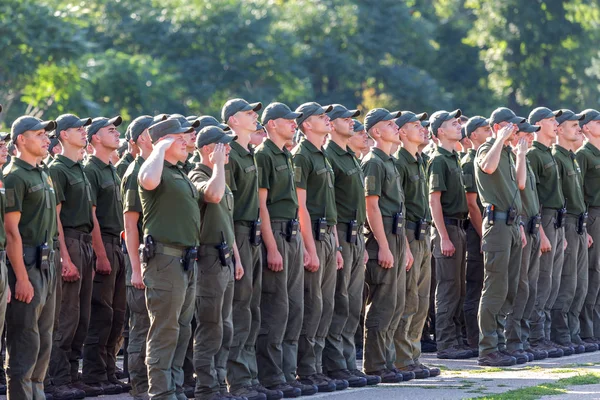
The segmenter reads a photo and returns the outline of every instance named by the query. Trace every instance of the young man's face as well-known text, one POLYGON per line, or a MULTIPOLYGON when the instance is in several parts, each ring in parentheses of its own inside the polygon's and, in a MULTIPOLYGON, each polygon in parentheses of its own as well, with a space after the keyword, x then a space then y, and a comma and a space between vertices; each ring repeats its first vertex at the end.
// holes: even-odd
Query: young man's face
POLYGON ((354 122, 352 118, 337 118, 330 122, 337 133, 343 136, 348 137, 352 136, 353 134, 354 122))
POLYGON ((582 131, 586 136, 594 138, 600 137, 600 120, 592 120, 583 126, 582 131))
POLYGON ((26 152, 38 158, 45 158, 48 153, 48 149, 50 142, 50 140, 46 131, 42 129, 43 130, 31 131, 27 131, 20 135, 17 139, 17 143, 19 143, 20 148, 21 152, 26 152))
POLYGON ((66 140, 68 143, 77 148, 81 148, 85 147, 87 140, 87 135, 83 126, 78 128, 70 128, 65 130, 66 134, 62 133, 63 140, 66 140))
POLYGON ((369 139, 367 134, 365 130, 361 130, 363 131, 355 132, 353 136, 350 137, 348 141, 351 147, 361 152, 366 151, 364 150, 368 151, 369 147, 368 140, 369 139))
POLYGON ((316 134, 321 135, 326 135, 331 132, 331 125, 329 117, 327 114, 323 114, 319 115, 312 115, 303 122, 304 126, 309 125, 311 130, 316 134))
POLYGON ((438 138, 444 137, 448 140, 453 141, 459 141, 462 137, 461 130, 460 119, 454 118, 443 122, 438 129, 438 138))
POLYGON ((254 131, 256 130, 258 115, 253 109, 248 111, 240 111, 233 115, 230 119, 232 118, 236 121, 232 121, 235 125, 241 129, 248 131, 254 131))
POLYGON ((187 140, 185 132, 180 134, 174 134, 166 135, 164 138, 173 138, 174 140, 170 147, 166 150, 165 155, 176 160, 180 162, 185 162, 188 156, 187 145, 187 140))
POLYGON ((119 140, 120 135, 115 126, 111 124, 111 125, 102 128, 94 135, 97 139, 96 143, 108 149, 113 150, 118 149, 120 145, 119 140))
POLYGON ((559 125, 554 116, 538 121, 537 125, 541 127, 540 131, 545 133, 552 139, 556 139, 558 125, 559 125))
POLYGON ((6 163, 8 156, 8 148, 7 144, 5 140, 0 140, 0 165, 2 165, 6 163))
POLYGON ((398 126, 393 119, 388 121, 381 121, 377 123, 375 127, 378 131, 380 136, 380 140, 388 143, 395 144, 399 144, 401 143, 399 134, 399 130, 398 126))
POLYGON ((413 144, 418 145, 422 144, 423 138, 421 131, 421 124, 419 120, 415 122, 409 122, 403 125, 400 129, 400 137, 404 143, 408 142, 413 144))
POLYGON ((559 137, 571 143, 575 142, 580 131, 579 121, 565 121, 559 125, 558 130, 559 137))

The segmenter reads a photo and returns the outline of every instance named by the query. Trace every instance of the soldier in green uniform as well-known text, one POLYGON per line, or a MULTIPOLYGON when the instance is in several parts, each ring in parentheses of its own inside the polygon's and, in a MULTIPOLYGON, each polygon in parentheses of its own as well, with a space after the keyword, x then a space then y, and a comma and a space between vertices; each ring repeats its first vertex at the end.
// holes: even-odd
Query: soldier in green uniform
POLYGON ((257 360, 260 383, 269 389, 282 391, 285 397, 297 397, 301 394, 307 395, 316 393, 317 387, 301 384, 296 378, 298 344, 302 323, 304 296, 303 284, 304 278, 304 253, 302 237, 299 232, 298 213, 298 203, 295 184, 292 157, 284 145, 294 137, 297 125, 295 119, 303 114, 291 111, 287 105, 280 103, 271 103, 262 113, 261 122, 268 132, 268 138, 256 148, 255 157, 258 170, 260 218, 262 222, 261 233, 263 244, 263 266, 261 304, 261 325, 257 341, 257 360))
POLYGON ((427 367, 418 361, 421 355, 421 336, 429 308, 429 302, 431 283, 431 253, 428 241, 431 221, 427 199, 426 165, 418 150, 420 146, 427 142, 427 136, 423 135, 421 122, 429 117, 426 112, 417 115, 410 111, 402 111, 401 116, 396 120, 399 130, 402 146, 395 155, 395 161, 403 191, 405 195, 406 219, 405 226, 409 249, 414 259, 412 266, 406 273, 406 287, 397 289, 406 291, 406 298, 404 312, 395 336, 396 359, 394 364, 402 371, 415 373, 415 378, 422 379, 440 374, 440 369, 432 367, 427 367))
MULTIPOLYGON (((6 203, 5 194, 5 190, 2 176, 0 176, 0 219, 1 217, 0 226, 0 300, 0 336, 1 338, 3 333, 7 303, 11 296, 10 289, 7 278, 6 251, 6 235, 4 227, 4 216, 6 203)), ((0 132, 0 165, 4 165, 6 163, 8 156, 8 149, 7 145, 10 134, 6 132, 0 132)), ((0 394, 6 394, 6 385, 4 369, 5 368, 1 367, 1 373, 4 380, 0 384, 0 394)), ((2 111, 2 107, 0 104, 0 112, 2 111)))
MULTIPOLYGON (((225 134, 219 127, 207 127, 200 131, 197 137, 196 144, 201 160, 189 174, 190 179, 198 191, 200 212, 203 223, 200 234, 200 246, 198 250, 198 271, 196 283, 196 315, 197 325, 194 337, 194 364, 196 376, 195 398, 199 400, 229 398, 242 400, 246 397, 233 396, 221 388, 220 381, 216 367, 216 357, 220 350, 226 359, 233 336, 232 309, 234 284, 234 274, 236 280, 240 280, 244 272, 235 241, 233 219, 233 195, 226 184, 224 164, 228 162, 229 143, 237 137, 225 134)), ((265 399, 264 395, 247 391, 253 399, 265 399)))
POLYGON ((261 103, 249 103, 242 99, 231 99, 224 104, 221 113, 222 120, 228 125, 220 124, 219 129, 230 128, 238 138, 230 144, 229 161, 225 166, 225 176, 227 185, 233 194, 234 202, 233 218, 235 238, 240 258, 243 262, 244 274, 241 279, 235 281, 234 285, 232 319, 234 332, 226 367, 228 384, 233 395, 256 399, 267 396, 271 400, 282 398, 283 393, 267 389, 258 383, 255 346, 260 324, 260 302, 262 282, 262 260, 258 192, 258 178, 256 164, 254 157, 254 149, 251 145, 253 135, 257 129, 258 112, 262 107, 261 103), (259 396, 257 392, 264 394, 259 396))
POLYGON ((148 390, 148 380, 145 362, 146 352, 146 339, 150 325, 145 299, 145 288, 142 278, 140 255, 137 250, 143 241, 142 234, 142 207, 138 190, 139 189, 137 180, 140 168, 152 151, 152 143, 148 131, 150 126, 163 120, 162 116, 154 117, 145 115, 134 119, 128 128, 131 138, 139 152, 134 161, 127 169, 122 179, 121 186, 121 194, 123 199, 124 239, 127 250, 126 269, 126 297, 129 314, 129 339, 127 347, 128 369, 132 389, 130 393, 134 399, 144 399, 148 390))
POLYGON ((48 244, 56 229, 56 199, 51 179, 36 163, 37 159, 46 157, 49 140, 47 132, 55 129, 57 123, 23 115, 13 123, 11 129, 11 139, 16 144, 17 155, 4 170, 4 188, 6 195, 6 213, 4 219, 6 234, 6 253, 9 263, 7 278, 13 297, 6 310, 7 379, 8 399, 45 399, 43 382, 46 375, 52 347, 52 333, 54 318, 54 284, 52 243, 48 244))
POLYGON ((401 115, 399 111, 390 113, 387 109, 379 108, 369 111, 365 118, 365 127, 368 134, 375 141, 375 145, 362 161, 365 186, 367 230, 365 247, 368 253, 365 279, 369 289, 365 321, 364 358, 364 370, 368 375, 379 375, 384 383, 393 383, 402 381, 404 376, 414 378, 414 373, 401 373, 394 370, 395 354, 388 348, 393 347, 393 339, 395 331, 394 320, 396 315, 401 315, 404 309, 404 291, 406 272, 405 250, 410 264, 409 250, 406 246, 406 239, 404 227, 404 196, 391 151, 393 145, 400 143, 398 128, 394 120, 401 115))
POLYGON ((362 158, 364 151, 365 155, 369 150, 368 141, 369 138, 366 132, 363 124, 357 119, 353 119, 354 124, 353 129, 354 134, 348 139, 348 148, 353 151, 358 159, 362 158))
POLYGON ((142 252, 142 278, 145 288, 146 303, 150 324, 146 345, 146 360, 148 376, 148 395, 157 399, 185 399, 183 392, 183 363, 191 332, 190 326, 194 308, 196 275, 195 252, 199 243, 200 225, 199 194, 178 163, 185 161, 188 155, 186 134, 191 132, 193 128, 183 128, 178 120, 165 120, 151 126, 148 132, 153 144, 152 153, 141 166, 138 175, 139 193, 142 206, 144 243, 142 252))
MULTIPOLYGON (((337 221, 333 171, 322 149, 322 145, 330 129, 329 117, 325 114, 331 110, 331 106, 323 107, 316 103, 303 103, 295 111, 302 114, 296 121, 305 138, 292 151, 294 162, 294 178, 296 186, 299 206, 299 222, 306 253, 304 280, 304 309, 303 324, 298 347, 298 365, 297 374, 301 382, 310 385, 316 385, 320 392, 336 391, 336 383, 322 373, 322 354, 327 334, 332 318, 336 276, 336 270, 342 263, 335 228, 337 221)), ((348 388, 347 382, 339 379, 340 389, 348 388)))
MULTIPOLYGON (((579 148, 576 153, 576 159, 581 170, 584 193, 584 200, 588 208, 589 219, 587 225, 587 232, 593 243, 600 243, 600 191, 597 186, 600 181, 600 112, 593 109, 587 109, 581 112, 586 116, 580 123, 583 133, 587 140, 583 147, 579 148)), ((588 276, 589 280, 588 289, 580 317, 581 331, 580 335, 584 342, 600 345, 600 246, 592 245, 588 250, 588 276)))
POLYGON ((127 149, 123 155, 115 165, 116 171, 119 177, 122 178, 126 171, 128 167, 135 159, 139 153, 139 148, 137 148, 132 138, 129 126, 125 134, 125 138, 127 145, 127 149))
POLYGON ((535 307, 531 317, 530 330, 530 341, 531 347, 537 350, 545 350, 551 358, 559 357, 574 353, 570 347, 564 347, 550 341, 551 309, 556 297, 560 281, 564 255, 564 230, 563 223, 558 218, 564 215, 565 203, 557 163, 551 151, 551 145, 556 141, 556 131, 558 124, 556 120, 562 113, 561 111, 553 112, 545 107, 538 107, 531 112, 528 119, 529 124, 540 126, 540 130, 534 134, 535 139, 527 155, 529 161, 536 178, 538 196, 541 207, 542 219, 540 227, 540 249, 542 253, 540 260, 540 268, 538 280, 535 307))
POLYGON ((435 261, 436 288, 435 295, 435 322, 437 346, 437 357, 443 359, 461 359, 473 357, 472 351, 464 348, 462 334, 462 311, 465 294, 465 255, 466 239, 464 224, 468 213, 468 209, 458 157, 453 145, 461 138, 459 118, 461 114, 460 109, 451 112, 438 111, 431 116, 429 130, 438 143, 431 154, 428 170, 429 186, 429 202, 435 228, 432 235, 432 254, 435 261))
POLYGON ((54 328, 54 339, 50 367, 53 385, 47 389, 58 400, 74 390, 83 390, 86 395, 91 396, 103 394, 103 389, 90 387, 81 381, 78 376, 79 364, 84 340, 87 335, 89 323, 93 281, 93 251, 91 243, 91 232, 93 226, 91 188, 82 166, 78 161, 80 150, 85 146, 87 138, 85 127, 92 123, 90 118, 81 119, 71 114, 64 114, 57 118, 56 138, 61 142, 62 154, 57 155, 49 167, 49 173, 52 178, 57 197, 58 231, 58 239, 62 261, 60 286, 61 300, 57 308, 60 312, 54 328))
POLYGON ((51 162, 57 156, 55 155, 61 154, 62 150, 62 146, 57 136, 57 134, 52 134, 54 135, 50 135, 50 144, 48 148, 48 156, 46 164, 49 165, 51 162))
POLYGON ((466 135, 472 143, 472 148, 468 149, 465 156, 461 160, 461 165, 464 185, 469 213, 469 222, 466 231, 467 254, 466 259, 466 294, 463 308, 464 312, 467 341, 470 348, 478 352, 479 332, 477 317, 484 275, 484 268, 483 255, 481 251, 482 219, 483 207, 480 200, 475 182, 475 176, 474 163, 477 150, 491 135, 491 130, 488 119, 480 116, 476 116, 469 119, 463 128, 466 135))
POLYGON ((105 394, 117 394, 130 389, 127 385, 120 382, 115 376, 117 345, 123 330, 126 304, 125 281, 125 262, 120 243, 120 235, 123 228, 123 208, 120 187, 121 182, 114 167, 109 162, 110 154, 119 146, 119 133, 116 128, 122 123, 120 115, 112 118, 98 117, 93 119, 91 124, 86 127, 88 143, 92 144, 94 154, 89 157, 83 169, 90 184, 89 188, 92 201, 92 213, 94 225, 92 229, 92 245, 95 256, 95 272, 92 293, 90 322, 87 336, 84 343, 82 378, 87 385, 101 388, 105 394))
MULTIPOLYGON (((520 192, 522 205, 520 227, 521 233, 525 238, 526 243, 522 250, 518 285, 512 310, 508 312, 504 331, 506 343, 506 350, 510 353, 522 351, 527 353, 529 361, 534 360, 541 360, 548 357, 548 351, 532 348, 529 342, 529 326, 531 314, 533 310, 537 289, 537 282, 539 274, 539 260, 540 246, 539 227, 541 220, 540 207, 536 187, 536 178, 527 159, 526 160, 527 167, 525 187, 520 192)), ((531 125, 527 122, 517 124, 519 130, 513 137, 512 146, 516 148, 520 139, 524 139, 530 148, 533 140, 533 133, 538 131, 540 127, 531 125)))
MULTIPOLYGON (((194 156, 195 148, 196 134, 196 130, 195 130, 186 135, 187 140, 188 140, 187 144, 188 156, 182 164, 184 172, 187 174, 195 167, 195 163, 191 161, 194 156)), ((197 119, 193 120, 189 120, 184 116, 180 114, 172 114, 168 116, 168 119, 176 119, 180 122, 181 126, 185 128, 189 127, 198 128, 200 123, 197 119)))
POLYGON ((476 183, 482 204, 485 208, 482 232, 482 248, 484 259, 484 283, 479 308, 479 365, 496 366, 505 366, 529 361, 528 357, 521 349, 505 353, 502 349, 504 338, 499 338, 498 331, 503 331, 506 314, 511 311, 518 285, 521 255, 524 237, 521 233, 519 215, 523 207, 519 191, 525 189, 526 177, 526 140, 520 140, 517 151, 516 162, 510 144, 519 127, 515 124, 526 122, 524 118, 517 117, 509 108, 500 107, 493 112, 489 121, 493 136, 480 146, 477 152, 474 169, 476 183))
POLYGON ((559 124, 557 132, 558 143, 553 146, 552 153, 557 162, 563 191, 567 205, 567 212, 564 226, 565 240, 568 244, 565 250, 563 267, 560 284, 556 300, 552 306, 551 340, 563 346, 573 347, 576 353, 590 352, 599 350, 597 345, 583 342, 580 336, 580 325, 579 318, 588 290, 588 248, 592 243, 592 238, 587 233, 586 227, 588 215, 587 207, 584 201, 583 183, 580 168, 575 158, 575 144, 581 129, 579 122, 585 119, 585 114, 576 114, 570 110, 561 109, 562 114, 556 118, 559 124))

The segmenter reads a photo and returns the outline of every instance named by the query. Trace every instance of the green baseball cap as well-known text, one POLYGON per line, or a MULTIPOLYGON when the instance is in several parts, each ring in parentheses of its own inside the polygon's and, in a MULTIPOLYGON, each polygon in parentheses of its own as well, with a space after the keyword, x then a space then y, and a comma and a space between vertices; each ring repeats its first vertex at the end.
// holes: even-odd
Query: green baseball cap
POLYGON ((460 118, 462 114, 461 109, 457 109, 450 112, 443 110, 437 111, 430 116, 429 121, 430 125, 429 126, 430 132, 437 137, 438 130, 441 125, 445 122, 452 119, 460 118))
POLYGON ((199 125, 201 123, 197 120, 190 121, 184 116, 180 114, 172 114, 166 119, 175 119, 179 121, 182 127, 187 128, 191 127, 196 129, 199 125))
POLYGON ((572 111, 568 109, 562 109, 556 111, 561 111, 561 115, 557 117, 556 118, 557 122, 560 124, 567 121, 583 121, 586 116, 584 112, 577 114, 572 111))
POLYGON ((364 130, 365 130, 364 124, 359 121, 360 120, 354 119, 353 120, 354 124, 353 128, 354 132, 360 132, 364 130))
POLYGON ((142 115, 133 120, 128 127, 125 135, 126 141, 132 140, 136 142, 140 135, 153 124, 154 117, 147 115, 142 115))
POLYGON ((101 117, 97 117, 93 119, 91 124, 86 127, 87 135, 87 141, 91 144, 91 139, 93 135, 94 135, 101 129, 108 126, 113 125, 116 127, 122 123, 122 119, 121 116, 116 116, 112 118, 101 117))
POLYGON ((421 126, 425 128, 427 128, 431 125, 430 124, 429 120, 423 120, 425 121, 421 121, 421 126))
POLYGON ((81 119, 75 115, 71 114, 61 114, 56 120, 56 124, 55 135, 57 138, 60 137, 60 132, 72 128, 78 128, 88 126, 92 123, 92 118, 85 118, 81 119))
POLYGON ((308 117, 314 115, 321 115, 329 112, 333 109, 332 105, 325 106, 321 106, 321 105, 315 102, 307 102, 299 106, 295 111, 302 114, 295 119, 299 127, 308 117))
MULTIPOLYGON (((51 155, 52 150, 59 142, 58 137, 54 136, 50 138, 50 143, 48 149, 48 151, 51 155)), ((1 137, 0 135, 0 140, 2 140, 1 137)))
POLYGON ((265 129, 263 125, 258 122, 257 121, 256 131, 263 130, 265 129))
POLYGON ((428 114, 425 112, 420 114, 416 114, 410 111, 401 111, 401 115, 395 121, 399 128, 401 128, 406 124, 412 122, 417 122, 422 121, 428 118, 428 114))
POLYGON ((204 146, 209 145, 215 143, 221 143, 225 144, 229 143, 234 140, 237 139, 237 135, 229 135, 222 129, 218 126, 208 126, 202 129, 201 129, 197 136, 196 141, 196 147, 199 149, 204 146))
POLYGON ((558 117, 563 114, 561 110, 553 111, 548 108, 544 107, 538 107, 531 111, 528 117, 528 122, 533 125, 537 123, 541 120, 546 119, 553 117, 558 117))
POLYGON ((526 120, 525 118, 519 117, 511 110, 505 107, 499 107, 493 111, 489 119, 490 126, 493 126, 502 122, 508 122, 516 124, 525 122, 526 120))
POLYGON ((387 121, 398 118, 402 115, 401 111, 397 111, 391 112, 384 108, 377 108, 369 111, 365 117, 364 122, 365 130, 368 132, 373 126, 379 122, 383 121, 387 121))
POLYGON ((263 111, 261 118, 261 123, 264 127, 271 120, 279 119, 281 118, 290 120, 300 118, 303 114, 300 112, 293 112, 286 104, 275 102, 268 105, 263 111))
POLYGON ((56 128, 56 123, 54 120, 42 121, 41 119, 31 116, 21 116, 14 121, 11 127, 11 140, 16 143, 16 138, 21 134, 27 131, 35 131, 40 130, 51 131, 56 128))
POLYGON ((477 129, 481 127, 488 126, 490 125, 490 121, 484 117, 480 116, 474 116, 469 119, 463 128, 465 129, 466 137, 470 137, 473 132, 477 129))
POLYGON ((173 134, 182 134, 194 132, 194 128, 190 126, 188 127, 183 127, 178 119, 167 119, 157 123, 153 125, 148 128, 149 134, 153 143, 155 143, 161 138, 168 135, 173 134))
POLYGON ((262 103, 259 102, 255 103, 249 103, 245 100, 240 98, 236 98, 228 100, 222 108, 221 113, 221 117, 224 123, 227 123, 228 119, 232 116, 238 112, 243 111, 248 111, 252 110, 256 112, 260 111, 262 108, 262 103))
POLYGON ((531 125, 529 122, 525 121, 525 122, 517 124, 519 131, 520 132, 533 133, 539 131, 541 128, 541 126, 535 125, 531 125))
MULTIPOLYGON (((0 132, 0 141, 7 141, 7 139, 10 140, 10 133, 8 132, 0 132)), ((1 104, 0 106, 1 108, 1 104)))
POLYGON ((581 127, 594 120, 600 120, 600 112, 594 109, 587 109, 580 112, 585 115, 584 119, 579 122, 581 127))
POLYGON ((199 124, 197 128, 197 132, 200 132, 203 128, 211 126, 217 126, 223 130, 224 131, 230 131, 230 127, 224 123, 220 123, 217 119, 211 116, 200 116, 202 117, 198 118, 199 124))
POLYGON ((362 113, 358 110, 349 110, 341 104, 333 104, 331 110, 327 113, 331 121, 340 118, 354 118, 360 115, 362 113))

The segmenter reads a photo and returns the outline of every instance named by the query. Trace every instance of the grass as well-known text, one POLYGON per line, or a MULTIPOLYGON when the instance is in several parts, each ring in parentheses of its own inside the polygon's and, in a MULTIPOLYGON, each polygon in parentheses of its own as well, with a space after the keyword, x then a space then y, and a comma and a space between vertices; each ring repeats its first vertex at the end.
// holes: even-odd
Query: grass
POLYGON ((567 369, 550 369, 549 372, 556 374, 560 374, 573 373, 578 372, 578 371, 574 369, 570 369, 566 368, 567 369))

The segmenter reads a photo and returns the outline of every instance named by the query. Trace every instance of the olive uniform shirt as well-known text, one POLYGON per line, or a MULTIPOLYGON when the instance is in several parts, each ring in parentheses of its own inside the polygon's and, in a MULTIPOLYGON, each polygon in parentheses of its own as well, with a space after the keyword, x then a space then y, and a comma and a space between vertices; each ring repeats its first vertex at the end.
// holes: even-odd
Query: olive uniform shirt
POLYGON ((397 152, 395 156, 395 162, 400 178, 400 182, 405 196, 406 216, 407 220, 416 223, 423 219, 430 221, 429 208, 427 193, 427 184, 425 174, 425 162, 419 153, 416 154, 416 158, 402 146, 397 152))
POLYGON ((226 179, 227 184, 233 194, 235 203, 241 206, 234 207, 233 216, 235 222, 241 221, 250 222, 257 220, 259 216, 258 181, 257 169, 253 150, 248 151, 235 141, 230 143, 231 149, 229 156, 229 163, 225 165, 226 179))
POLYGON ((226 242, 231 249, 235 240, 233 220, 234 200, 233 194, 226 184, 224 195, 219 203, 210 203, 205 201, 204 196, 209 181, 212 175, 212 169, 204 164, 197 164, 195 168, 190 172, 189 177, 192 182, 198 191, 199 195, 198 203, 202 222, 200 234, 200 245, 217 246, 222 242, 223 234, 226 242))
POLYGON ((95 156, 91 156, 83 168, 90 183, 92 201, 96 206, 96 217, 100 226, 100 230, 102 234, 118 237, 123 229, 123 206, 120 188, 121 182, 116 173, 115 167, 110 164, 105 163, 95 156))
POLYGON ((527 167, 526 185, 525 189, 521 190, 521 198, 523 206, 523 210, 521 214, 529 219, 539 214, 540 210, 540 205, 536 188, 537 184, 536 177, 531 167, 530 163, 528 159, 526 159, 527 167))
POLYGON ((577 150, 576 154, 576 158, 581 170, 584 193, 584 199, 586 204, 590 207, 600 207, 600 150, 589 142, 586 142, 584 146, 577 150))
MULTIPOLYGON (((469 149, 466 154, 461 160, 460 164, 462 169, 464 188, 466 193, 474 193, 478 194, 477 186, 475 182, 475 175, 474 164, 477 152, 477 150, 473 149, 469 149)), ((478 195, 477 198, 477 204, 480 210, 480 213, 483 214, 484 208, 478 195)))
POLYGON ((552 149, 552 153, 557 162, 562 184, 562 189, 567 205, 567 214, 574 216, 578 216, 586 212, 582 182, 581 171, 576 159, 575 153, 559 145, 555 144, 552 149))
POLYGON ((277 147, 270 139, 266 139, 263 143, 256 148, 255 157, 258 170, 259 188, 268 189, 267 202, 266 201, 271 221, 278 220, 290 220, 296 218, 298 205, 295 182, 294 184, 294 168, 291 154, 284 146, 283 150, 277 147))
POLYGON ((201 220, 198 204, 199 195, 197 190, 180 166, 164 161, 160 184, 153 190, 147 190, 139 186, 139 191, 143 213, 143 227, 144 235, 151 235, 154 241, 169 245, 187 247, 199 246, 199 240, 201 220))
POLYGON ((97 205, 93 202, 90 182, 85 173, 81 163, 72 160, 62 155, 57 155, 54 161, 50 164, 49 171, 52 178, 57 196, 57 202, 64 203, 61 209, 60 218, 63 228, 74 229, 88 234, 92 231, 93 223, 92 206, 97 205))
POLYGON ((122 156, 120 160, 115 164, 116 171, 119 177, 122 178, 130 164, 134 161, 134 158, 132 154, 127 152, 126 154, 122 156))
POLYGON ((6 198, 6 213, 15 212, 20 212, 19 230, 22 239, 23 247, 35 247, 51 241, 53 233, 57 229, 56 210, 56 197, 51 178, 41 167, 33 166, 18 158, 12 158, 11 163, 3 170, 6 198))
POLYGON ((327 158, 321 148, 318 148, 308 140, 304 139, 293 151, 294 175, 296 187, 306 190, 307 194, 306 202, 306 206, 311 218, 311 222, 316 222, 320 218, 326 218, 328 226, 337 225, 337 213, 336 208, 333 170, 327 158))
MULTIPOLYGON (((133 163, 130 164, 122 178, 121 185, 121 195, 124 200, 123 213, 128 212, 135 212, 139 214, 137 225, 139 236, 139 240, 140 244, 143 243, 143 226, 142 222, 143 220, 142 207, 139 192, 139 186, 137 180, 140 168, 145 160, 140 156, 138 154, 133 163)), ((126 285, 131 287, 131 280, 132 270, 128 263, 126 270, 126 285)), ((132 251, 137 251, 137 249, 132 249, 132 251)))
POLYGON ((379 196, 378 204, 382 217, 392 217, 399 212, 405 212, 404 205, 404 195, 400 181, 400 175, 395 165, 394 157, 385 153, 381 150, 375 147, 362 159, 362 167, 364 175, 365 185, 365 196, 379 196))
POLYGON ((558 170, 558 166, 554 157, 551 152, 551 148, 544 145, 539 142, 534 141, 531 147, 527 153, 527 157, 530 162, 532 170, 536 176, 538 196, 541 206, 545 208, 559 209, 564 206, 564 198, 562 190, 561 178, 558 170))
POLYGON ((364 194, 364 177, 362 169, 354 152, 347 147, 343 149, 333 141, 329 141, 325 147, 325 154, 328 159, 334 174, 335 200, 338 223, 348 223, 355 219, 359 225, 365 224, 366 218, 366 202, 364 194))
POLYGON ((450 152, 440 146, 436 146, 432 154, 428 168, 429 186, 429 193, 437 192, 441 192, 440 201, 444 217, 463 219, 467 218, 468 210, 461 168, 459 164, 458 155, 455 151, 450 152))

